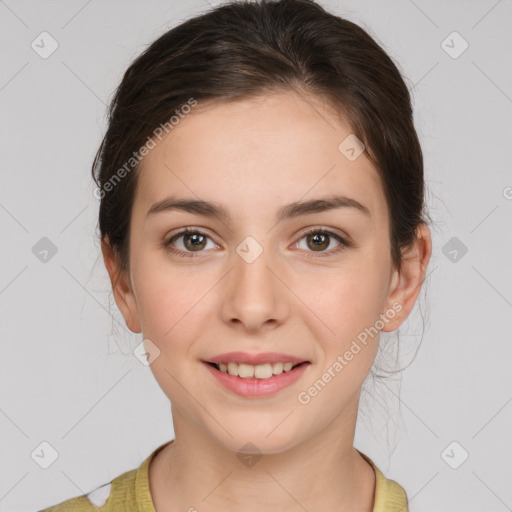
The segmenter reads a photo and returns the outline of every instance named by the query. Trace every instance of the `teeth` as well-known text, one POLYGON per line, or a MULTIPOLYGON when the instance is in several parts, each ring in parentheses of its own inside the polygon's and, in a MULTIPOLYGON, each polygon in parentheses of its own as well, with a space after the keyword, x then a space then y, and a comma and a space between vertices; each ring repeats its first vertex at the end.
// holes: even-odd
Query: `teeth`
POLYGON ((232 376, 238 376, 242 378, 251 378, 266 379, 270 378, 274 375, 278 375, 284 372, 288 372, 294 367, 294 363, 288 362, 267 363, 258 365, 252 365, 240 363, 229 362, 228 364, 222 363, 217 365, 219 370, 232 376))
MULTIPOLYGON (((253 378, 254 376, 255 371, 255 367, 251 365, 245 364, 238 364, 238 376, 244 378, 253 378)), ((228 372, 229 370, 229 364, 228 366, 228 372)), ((233 370, 233 367, 230 368, 233 370)))
POLYGON ((277 363, 272 364, 272 373, 276 375, 282 373, 284 369, 284 363, 279 362, 277 363))
POLYGON ((266 364, 259 365, 254 367, 254 376, 255 378, 264 379, 272 377, 273 373, 272 364, 268 363, 266 364))

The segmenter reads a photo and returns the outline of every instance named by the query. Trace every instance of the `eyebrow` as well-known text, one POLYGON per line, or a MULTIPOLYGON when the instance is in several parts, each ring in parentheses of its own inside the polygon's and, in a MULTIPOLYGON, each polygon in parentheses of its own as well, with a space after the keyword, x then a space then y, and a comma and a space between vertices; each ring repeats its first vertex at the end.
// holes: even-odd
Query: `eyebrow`
MULTIPOLYGON (((371 213, 368 207, 353 199, 343 196, 331 195, 326 197, 305 201, 291 203, 282 207, 277 211, 276 218, 277 222, 307 214, 312 214, 340 208, 352 208, 357 210, 371 218, 371 213)), ((162 212, 177 210, 193 214, 220 219, 227 223, 231 222, 231 217, 227 209, 222 205, 215 202, 193 199, 178 198, 170 196, 152 205, 148 211, 147 216, 153 215, 162 212)))

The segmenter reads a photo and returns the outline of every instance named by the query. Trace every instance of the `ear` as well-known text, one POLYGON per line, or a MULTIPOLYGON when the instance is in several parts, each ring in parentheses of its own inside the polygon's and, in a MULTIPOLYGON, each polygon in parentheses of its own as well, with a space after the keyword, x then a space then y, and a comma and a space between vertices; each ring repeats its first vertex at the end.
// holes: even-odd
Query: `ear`
POLYGON ((120 270, 117 257, 109 242, 108 235, 101 241, 101 246, 104 262, 109 275, 116 303, 123 316, 127 326, 134 333, 142 332, 140 324, 136 299, 132 289, 128 274, 120 270))
POLYGON ((421 223, 417 229, 417 233, 416 240, 413 245, 403 256, 403 262, 400 270, 394 270, 393 272, 389 294, 385 302, 386 311, 392 310, 397 311, 396 315, 385 324, 381 331, 388 332, 396 330, 405 320, 412 310, 424 280, 428 263, 430 259, 432 250, 432 245, 429 227, 425 223, 421 223))

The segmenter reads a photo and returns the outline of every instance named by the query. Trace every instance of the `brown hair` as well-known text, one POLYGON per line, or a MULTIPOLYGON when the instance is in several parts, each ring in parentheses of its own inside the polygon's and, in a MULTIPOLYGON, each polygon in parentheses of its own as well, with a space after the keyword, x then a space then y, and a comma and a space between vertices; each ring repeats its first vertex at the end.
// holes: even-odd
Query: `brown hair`
POLYGON ((129 243, 130 219, 140 162, 132 155, 155 134, 155 128, 167 122, 171 116, 191 100, 219 103, 244 99, 271 92, 293 90, 312 94, 327 100, 335 112, 344 115, 353 132, 366 146, 366 153, 379 173, 390 213, 389 229, 392 260, 395 268, 400 268, 403 249, 409 248, 416 239, 416 229, 428 215, 424 210, 423 155, 414 125, 409 91, 393 61, 368 33, 356 24, 330 13, 312 0, 280 0, 282 1, 238 2, 223 5, 186 21, 163 34, 142 52, 128 68, 112 99, 108 113, 108 129, 96 154, 92 168, 93 177, 100 191, 99 227, 102 241, 106 235, 118 258, 121 270, 129 272, 129 243))

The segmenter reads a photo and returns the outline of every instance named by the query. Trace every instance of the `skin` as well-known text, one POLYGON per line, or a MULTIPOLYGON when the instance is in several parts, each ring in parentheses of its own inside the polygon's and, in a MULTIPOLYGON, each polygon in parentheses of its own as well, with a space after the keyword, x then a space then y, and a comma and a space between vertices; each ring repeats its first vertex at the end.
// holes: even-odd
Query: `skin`
POLYGON ((377 353, 379 336, 375 336, 306 406, 297 401, 298 393, 308 389, 349 347, 358 334, 399 303, 401 309, 381 330, 394 331, 404 322, 416 302, 432 251, 429 227, 420 225, 416 243, 406 255, 400 273, 392 267, 388 227, 389 213, 381 183, 365 152, 352 162, 337 149, 352 129, 319 98, 288 92, 192 110, 144 159, 132 212, 130 239, 130 275, 121 273, 106 238, 101 246, 117 304, 129 328, 155 344, 161 352, 151 365, 155 379, 170 400, 176 440, 157 454, 149 469, 150 488, 157 512, 180 510, 260 512, 266 506, 285 512, 296 510, 370 512, 374 505, 375 472, 353 446, 360 390, 377 353), (300 379, 272 397, 244 398, 225 390, 206 370, 201 360, 229 351, 280 352, 296 355, 312 362, 300 379), (274 214, 280 206, 296 201, 323 197, 334 193, 353 198, 369 208, 371 217, 353 208, 340 208, 277 222, 274 214), (170 195, 218 202, 230 211, 232 223, 176 210, 147 216, 150 206, 170 195), (186 235, 174 240, 174 247, 195 254, 195 258, 180 257, 167 251, 161 243, 186 226, 199 228, 208 238, 199 253, 186 235), (358 244, 333 253, 340 243, 332 236, 320 250, 302 232, 309 226, 327 229, 358 244), (238 255, 235 248, 249 235, 262 246, 262 253, 251 265, 238 255), (264 455, 251 468, 243 464, 236 454, 249 441, 264 455))

